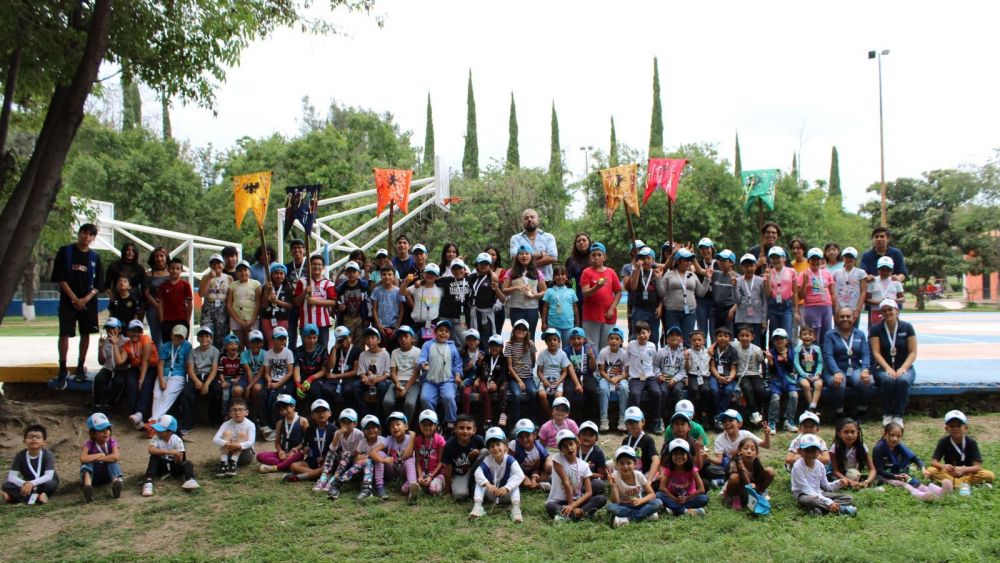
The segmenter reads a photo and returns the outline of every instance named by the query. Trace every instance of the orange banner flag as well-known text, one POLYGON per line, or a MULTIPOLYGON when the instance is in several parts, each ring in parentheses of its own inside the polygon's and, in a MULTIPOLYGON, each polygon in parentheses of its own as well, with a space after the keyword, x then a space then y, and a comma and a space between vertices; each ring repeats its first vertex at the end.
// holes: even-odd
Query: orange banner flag
POLYGON ((600 170, 606 197, 606 217, 609 222, 620 203, 624 202, 628 212, 638 216, 640 215, 637 193, 637 169, 638 165, 634 163, 600 170))
POLYGON ((262 229, 266 217, 268 201, 271 185, 271 171, 265 171, 233 177, 233 188, 235 207, 235 219, 237 228, 241 228, 242 222, 248 210, 253 210, 258 226, 262 229))
POLYGON ((408 203, 413 172, 412 170, 390 169, 381 169, 375 168, 374 172, 377 191, 377 215, 381 213, 385 206, 391 202, 396 204, 404 213, 408 213, 408 203))

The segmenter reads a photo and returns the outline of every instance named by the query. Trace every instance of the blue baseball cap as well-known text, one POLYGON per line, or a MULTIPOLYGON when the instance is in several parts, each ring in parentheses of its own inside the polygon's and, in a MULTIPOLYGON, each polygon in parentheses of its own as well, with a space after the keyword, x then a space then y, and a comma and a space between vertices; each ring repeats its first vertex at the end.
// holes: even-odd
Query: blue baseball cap
POLYGON ((287 269, 285 265, 280 263, 271 263, 269 269, 270 273, 273 273, 277 271, 280 271, 287 274, 287 269))
POLYGON ((724 249, 716 255, 717 259, 722 260, 727 260, 735 264, 736 260, 736 256, 732 251, 728 249, 724 249))
POLYGON ((573 327, 569 332, 569 337, 579 337, 586 338, 585 332, 582 328, 578 327, 573 327))
POLYGON ((413 330, 410 326, 406 325, 401 325, 397 330, 396 328, 396 333, 403 333, 407 334, 411 336, 411 337, 416 335, 415 334, 413 330))
POLYGON ((533 254, 533 249, 529 246, 525 244, 521 244, 521 245, 517 247, 515 254, 525 253, 533 254))
POLYGON ((164 413, 151 427, 156 431, 161 432, 168 431, 175 432, 177 429, 177 420, 172 416, 164 413))
POLYGON ((720 420, 724 420, 728 418, 735 420, 738 422, 742 423, 743 421, 742 415, 734 409, 728 409, 719 415, 720 420))
POLYGON ((609 337, 613 335, 617 336, 624 341, 625 337, 624 331, 620 327, 614 326, 616 327, 611 328, 609 332, 609 337))
POLYGON ((235 343, 239 344, 239 338, 234 334, 231 333, 226 335, 223 339, 223 346, 227 346, 231 343, 235 343))
POLYGON ((117 329, 121 328, 121 324, 120 320, 115 317, 108 317, 104 324, 104 328, 112 328, 117 329))
POLYGON ((672 326, 667 329, 666 334, 668 336, 672 334, 676 334, 681 335, 682 331, 679 326, 674 325, 676 326, 672 326))
POLYGON ((681 248, 675 252, 674 256, 674 260, 689 260, 693 258, 694 254, 685 248, 681 248))
POLYGON ((445 319, 441 320, 439 320, 435 325, 435 329, 442 328, 440 327, 445 327, 449 329, 449 331, 453 330, 453 325, 449 320, 445 319))
POLYGON ((644 257, 648 256, 651 257, 655 257, 655 254, 653 250, 647 246, 642 248, 638 251, 637 256, 644 257))
POLYGON ((590 247, 589 252, 592 253, 596 251, 599 251, 606 254, 606 248, 604 244, 600 242, 594 242, 590 247))
POLYGON ((626 422, 631 421, 636 421, 636 422, 644 420, 644 415, 639 407, 634 406, 626 409, 624 415, 626 422))
POLYGON ((304 336, 319 335, 319 330, 317 326, 313 323, 308 323, 301 329, 301 334, 304 336))
POLYGON ((89 430, 103 430, 113 426, 110 422, 105 414, 98 412, 90 416, 87 420, 87 425, 89 430))
POLYGON ((714 242, 710 238, 706 237, 699 240, 697 245, 699 248, 703 248, 707 247, 714 248, 714 242))
POLYGON ((767 252, 768 257, 774 256, 787 257, 786 253, 782 247, 778 246, 774 246, 767 252))

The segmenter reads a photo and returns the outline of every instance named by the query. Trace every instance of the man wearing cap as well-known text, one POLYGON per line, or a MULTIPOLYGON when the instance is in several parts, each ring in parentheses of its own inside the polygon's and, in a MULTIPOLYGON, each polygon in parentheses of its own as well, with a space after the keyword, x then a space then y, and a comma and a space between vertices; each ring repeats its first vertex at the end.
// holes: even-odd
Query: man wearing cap
POLYGON ((67 357, 70 338, 74 337, 78 327, 80 333, 79 350, 76 376, 77 380, 86 380, 84 364, 89 346, 89 335, 99 332, 97 313, 97 297, 104 285, 103 272, 100 257, 90 246, 96 238, 98 230, 95 225, 87 223, 80 226, 77 235, 77 243, 59 248, 53 261, 52 281, 58 285, 60 297, 59 308, 59 331, 58 348, 59 358, 58 389, 65 389, 67 376, 67 357))
POLYGON ((201 325, 211 329, 213 336, 213 345, 217 348, 222 349, 222 340, 229 331, 229 317, 226 308, 226 300, 229 287, 233 280, 223 272, 224 258, 219 254, 213 254, 209 260, 209 272, 202 276, 199 282, 198 292, 202 301, 201 320, 201 325))
POLYGON ((536 210, 528 208, 522 213, 523 231, 512 236, 509 243, 510 259, 515 260, 520 246, 525 245, 530 248, 536 266, 547 281, 552 279, 552 264, 558 260, 558 251, 554 236, 539 229, 539 216, 536 210))
POLYGON ((861 267, 868 274, 870 283, 878 274, 878 260, 883 257, 892 258, 892 280, 902 283, 907 279, 908 273, 902 252, 897 248, 889 246, 890 234, 888 228, 879 226, 872 230, 872 248, 864 252, 861 259, 861 267))
POLYGON ((126 374, 129 365, 124 361, 120 362, 116 358, 125 356, 119 351, 127 340, 122 334, 122 326, 119 319, 109 316, 104 325, 107 334, 99 339, 98 358, 101 368, 95 377, 92 390, 92 404, 95 411, 104 409, 112 413, 125 386, 126 374))

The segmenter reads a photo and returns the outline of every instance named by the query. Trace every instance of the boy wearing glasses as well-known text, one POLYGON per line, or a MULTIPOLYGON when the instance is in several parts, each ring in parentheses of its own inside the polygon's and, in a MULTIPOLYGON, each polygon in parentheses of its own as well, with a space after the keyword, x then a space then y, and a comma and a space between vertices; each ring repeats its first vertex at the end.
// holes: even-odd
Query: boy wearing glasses
POLYGON ((234 398, 231 403, 229 414, 230 418, 221 425, 212 442, 220 448, 220 460, 215 475, 219 477, 232 477, 237 475, 237 466, 249 464, 256 456, 253 448, 256 438, 256 427, 247 417, 248 410, 246 402, 241 398, 234 398))

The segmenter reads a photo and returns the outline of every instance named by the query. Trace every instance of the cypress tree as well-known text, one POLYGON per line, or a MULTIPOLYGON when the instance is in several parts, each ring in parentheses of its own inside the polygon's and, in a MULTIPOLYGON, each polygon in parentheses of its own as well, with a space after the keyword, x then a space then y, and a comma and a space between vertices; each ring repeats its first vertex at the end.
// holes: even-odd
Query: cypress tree
POLYGON ((611 120, 610 149, 609 154, 609 167, 615 167, 619 165, 619 155, 614 120, 612 115, 611 120))
POLYGON ((466 179, 477 179, 479 174, 476 112, 472 80, 472 74, 470 68, 468 83, 467 106, 467 129, 465 137, 465 147, 463 159, 463 174, 466 179))
POLYGON ((558 122, 556 110, 553 101, 551 115, 551 150, 549 168, 549 172, 561 186, 564 173, 562 163, 562 159, 560 146, 558 122))
POLYGON ((142 126, 141 110, 141 98, 138 86, 132 79, 132 74, 128 67, 123 65, 121 80, 122 93, 123 97, 122 102, 122 130, 129 130, 142 126))
POLYGON ((426 171, 432 170, 434 166, 434 135, 431 100, 430 94, 428 92, 427 101, 425 134, 423 160, 423 165, 426 171))
POLYGON ((509 141, 507 151, 507 157, 506 164, 508 168, 514 169, 519 168, 519 156, 518 127, 514 97, 512 91, 511 98, 509 121, 509 141))
POLYGON ((162 137, 164 141, 166 141, 172 138, 172 128, 170 116, 170 102, 169 97, 165 94, 161 94, 162 127, 162 137))
POLYGON ((793 152, 792 166, 791 173, 792 176, 795 180, 797 184, 799 178, 798 161, 798 157, 797 153, 793 152))
POLYGON ((833 146, 832 150, 830 174, 828 187, 830 196, 840 198, 842 194, 839 173, 839 158, 836 146, 833 146))
POLYGON ((742 169, 741 156, 741 151, 739 142, 738 131, 735 138, 735 159, 734 170, 736 178, 741 178, 742 169))
POLYGON ((649 148, 649 157, 663 156, 663 127, 662 110, 660 98, 660 90, 657 58, 654 56, 653 93, 653 101, 651 122, 649 148))

